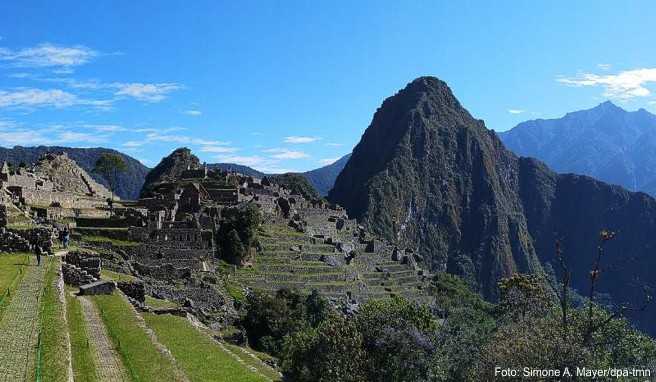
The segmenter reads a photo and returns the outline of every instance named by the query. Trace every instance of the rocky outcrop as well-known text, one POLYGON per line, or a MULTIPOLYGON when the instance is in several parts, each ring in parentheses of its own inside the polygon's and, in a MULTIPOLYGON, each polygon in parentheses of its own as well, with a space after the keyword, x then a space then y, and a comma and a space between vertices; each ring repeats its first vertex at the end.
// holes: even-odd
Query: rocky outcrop
POLYGON ((179 148, 163 159, 155 168, 150 171, 146 177, 144 185, 141 193, 141 197, 150 197, 154 186, 161 183, 168 182, 174 182, 182 178, 183 172, 190 170, 200 170, 202 166, 198 158, 192 154, 190 149, 186 148, 179 148))

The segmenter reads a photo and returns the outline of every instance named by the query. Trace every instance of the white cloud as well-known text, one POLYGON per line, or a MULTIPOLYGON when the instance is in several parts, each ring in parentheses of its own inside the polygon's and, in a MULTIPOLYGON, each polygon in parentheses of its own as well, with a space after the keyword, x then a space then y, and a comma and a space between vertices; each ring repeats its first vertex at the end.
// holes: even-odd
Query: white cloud
POLYGON ((610 64, 597 64, 597 67, 602 70, 607 70, 611 69, 612 65, 610 64))
POLYGON ((68 68, 85 64, 98 55, 96 51, 80 45, 68 47, 46 43, 33 47, 16 50, 12 50, 4 48, 0 48, 0 61, 4 61, 18 67, 33 67, 37 68, 46 67, 59 67, 68 68))
POLYGON ((102 109, 108 109, 111 105, 113 100, 91 100, 79 98, 77 95, 57 89, 48 89, 46 90, 34 88, 18 88, 10 91, 0 90, 0 108, 6 107, 13 108, 29 108, 48 107, 61 108, 79 105, 93 106, 102 109))
POLYGON ((520 114, 525 112, 525 110, 519 109, 508 109, 508 112, 512 114, 520 114))
POLYGON ((71 144, 99 144, 107 142, 109 137, 107 135, 83 133, 74 131, 66 127, 57 125, 44 128, 24 128, 12 121, 0 121, 0 146, 10 147, 13 146, 60 145, 71 144))
POLYGON ((609 98, 621 99, 625 100, 637 97, 644 97, 648 96, 652 93, 645 85, 656 82, 656 68, 642 68, 618 72, 620 73, 609 75, 601 75, 589 73, 585 73, 573 78, 558 78, 557 81, 566 85, 578 87, 589 86, 601 86, 605 88, 603 95, 609 98))
POLYGON ((265 153, 269 153, 271 158, 280 159, 300 159, 307 158, 310 156, 304 152, 300 151, 296 151, 285 149, 277 148, 270 149, 264 150, 265 153))
POLYGON ((328 165, 335 163, 336 161, 340 159, 341 158, 327 158, 319 160, 319 163, 325 166, 328 165))
POLYGON ((57 143, 80 143, 78 142, 96 144, 100 143, 104 143, 108 141, 108 137, 107 136, 92 134, 82 133, 70 131, 67 131, 60 133, 56 139, 57 143))
POLYGON ((326 143, 326 146, 333 147, 342 147, 343 145, 342 143, 338 143, 330 142, 331 143, 326 143))
POLYGON ((198 110, 187 110, 183 113, 190 116, 198 116, 202 115, 202 112, 198 110))
POLYGON ((146 143, 143 141, 128 141, 122 144, 123 147, 132 148, 136 148, 144 145, 146 143))
POLYGON ((141 101, 150 102, 159 102, 166 98, 167 94, 181 88, 180 86, 174 83, 152 83, 148 84, 144 83, 118 83, 110 85, 118 89, 114 94, 118 96, 126 96, 134 98, 141 101))
POLYGON ((214 153, 233 153, 239 150, 238 148, 226 146, 203 146, 200 150, 201 152, 214 153))
POLYGON ((321 139, 321 138, 316 137, 304 136, 289 136, 284 138, 284 143, 295 144, 303 144, 315 142, 321 139))
POLYGON ((208 140, 201 138, 197 138, 186 136, 181 135, 163 134, 156 132, 151 132, 146 135, 146 139, 151 142, 155 141, 182 144, 192 144, 206 146, 220 146, 229 144, 229 142, 216 141, 212 140, 208 140))
POLYGON ((118 125, 104 124, 84 124, 83 127, 96 130, 96 131, 109 133, 120 132, 128 131, 128 129, 124 127, 118 125))

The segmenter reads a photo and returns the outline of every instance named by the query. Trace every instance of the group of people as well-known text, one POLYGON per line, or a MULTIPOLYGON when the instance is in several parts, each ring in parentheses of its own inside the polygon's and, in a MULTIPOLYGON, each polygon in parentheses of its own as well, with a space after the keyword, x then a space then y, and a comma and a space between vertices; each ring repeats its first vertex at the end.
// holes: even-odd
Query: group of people
MULTIPOLYGON (((70 241, 70 232, 67 227, 59 231, 59 240, 64 248, 68 248, 70 241)), ((32 247, 36 256, 37 263, 40 267, 41 258, 44 254, 44 250, 41 245, 41 243, 33 243, 32 247)))

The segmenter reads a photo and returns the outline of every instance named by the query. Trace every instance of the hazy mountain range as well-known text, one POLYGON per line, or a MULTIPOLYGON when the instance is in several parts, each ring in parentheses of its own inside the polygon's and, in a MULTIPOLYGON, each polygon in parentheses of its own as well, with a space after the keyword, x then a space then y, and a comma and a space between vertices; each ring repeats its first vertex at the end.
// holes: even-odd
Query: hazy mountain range
POLYGON ((656 196, 656 116, 642 109, 630 113, 608 101, 591 109, 572 112, 559 119, 541 119, 524 122, 506 132, 498 133, 506 146, 518 155, 534 157, 543 161, 557 172, 589 175, 609 183, 621 185, 629 190, 646 192, 656 196))

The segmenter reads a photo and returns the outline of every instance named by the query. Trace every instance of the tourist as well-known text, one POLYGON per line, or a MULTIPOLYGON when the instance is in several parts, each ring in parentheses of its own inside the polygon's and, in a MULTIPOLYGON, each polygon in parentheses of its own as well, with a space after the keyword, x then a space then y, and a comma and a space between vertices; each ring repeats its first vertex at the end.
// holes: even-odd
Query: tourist
POLYGON ((70 233, 68 229, 66 227, 62 233, 62 243, 64 248, 68 248, 69 243, 70 239, 70 233))
POLYGON ((35 245, 34 248, 34 249, 36 256, 37 262, 37 266, 40 266, 41 261, 42 249, 39 245, 35 245))

